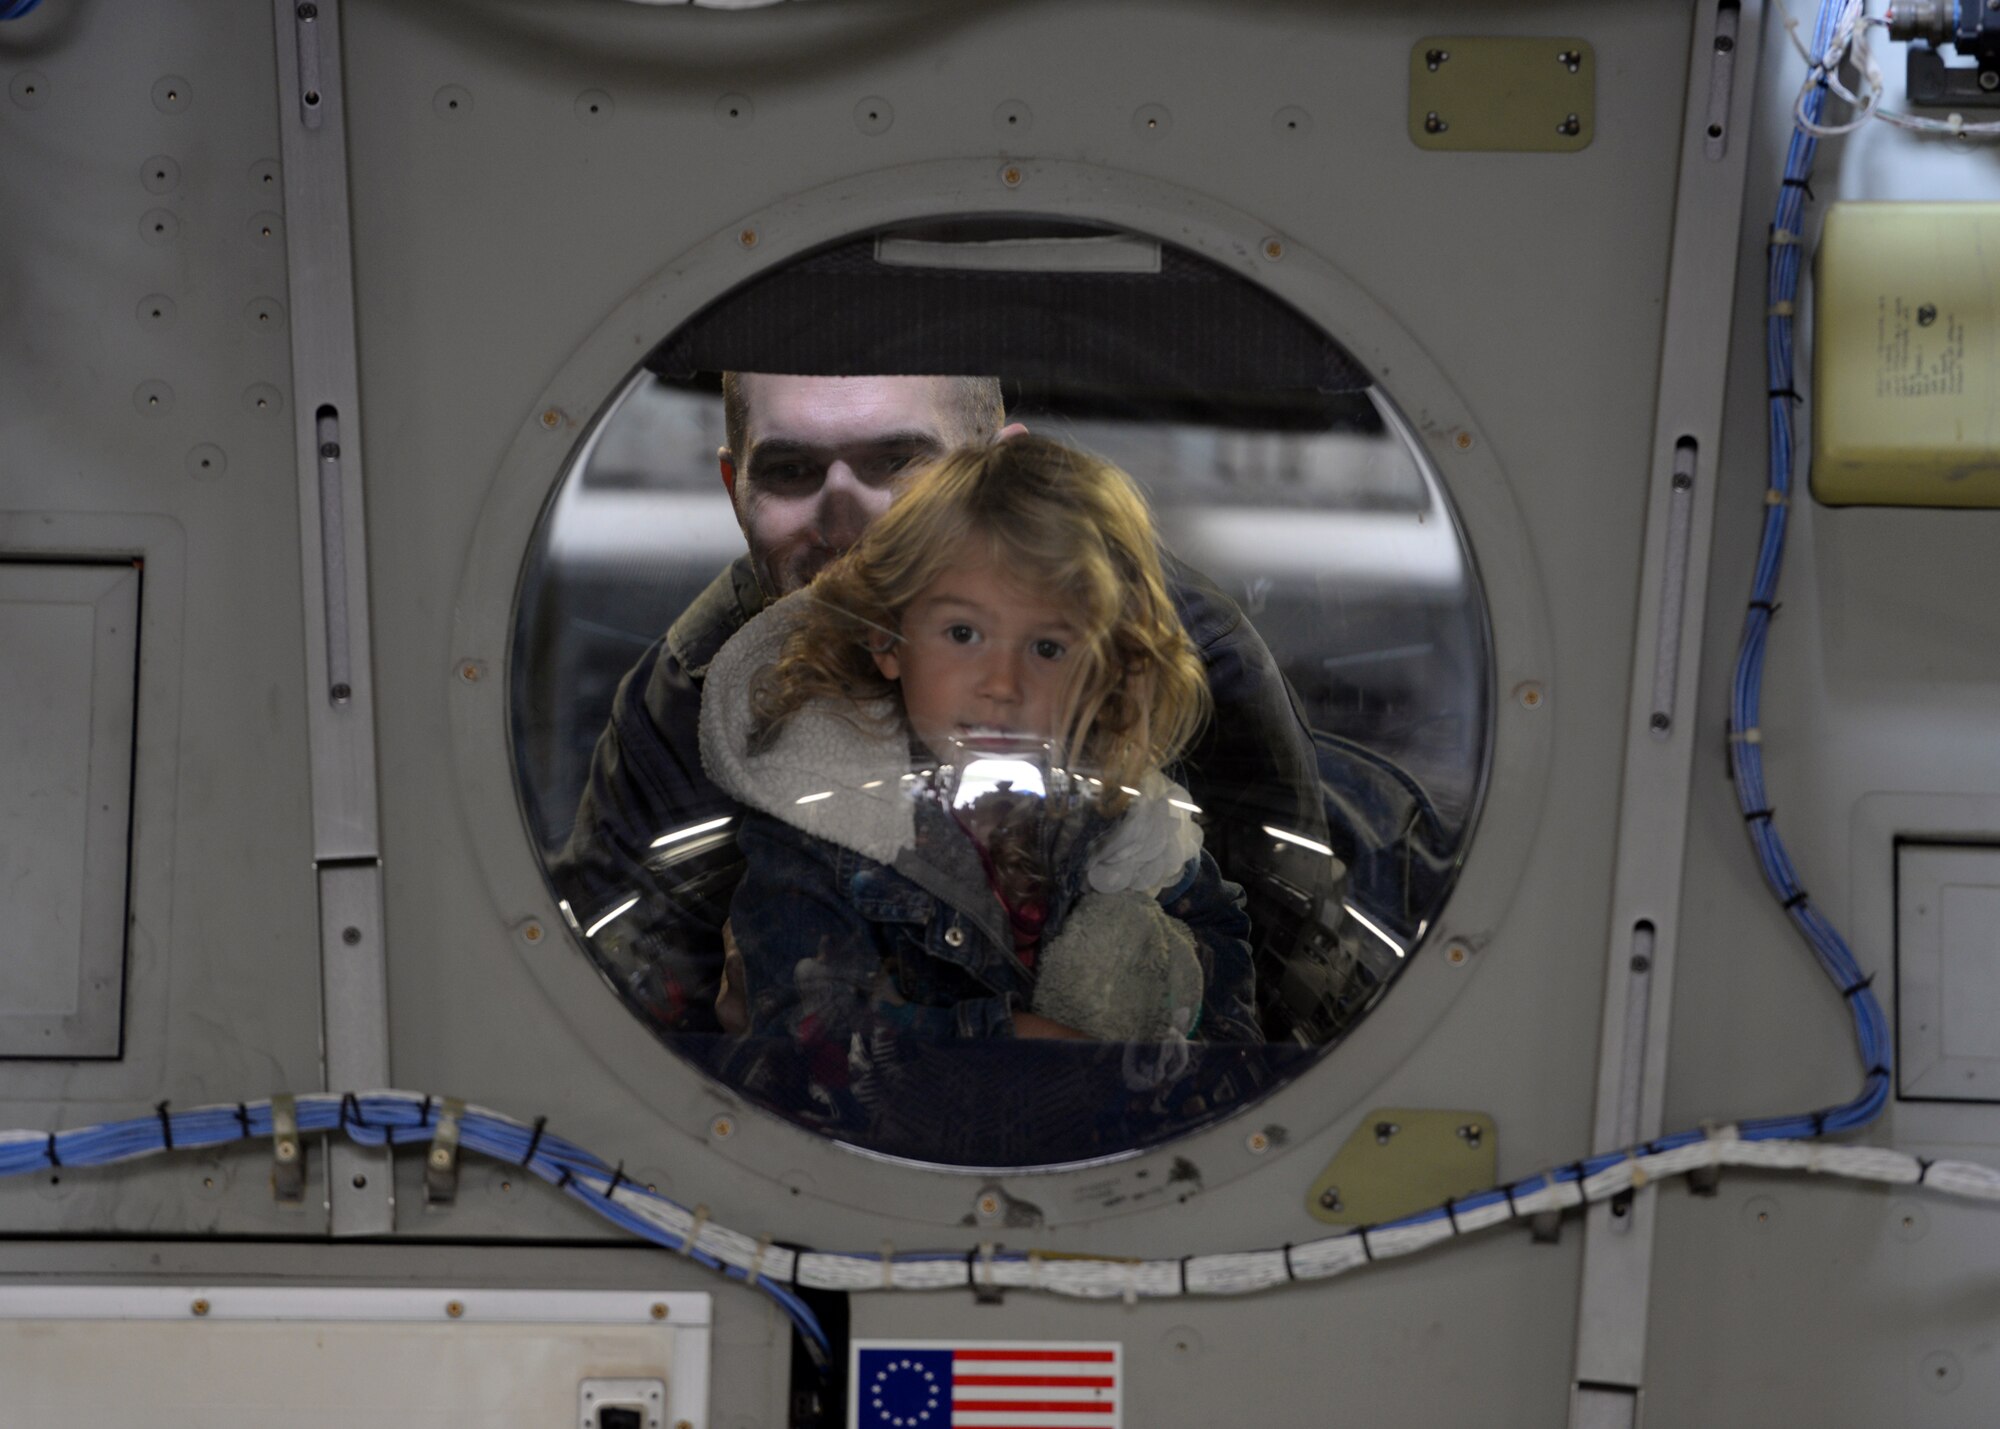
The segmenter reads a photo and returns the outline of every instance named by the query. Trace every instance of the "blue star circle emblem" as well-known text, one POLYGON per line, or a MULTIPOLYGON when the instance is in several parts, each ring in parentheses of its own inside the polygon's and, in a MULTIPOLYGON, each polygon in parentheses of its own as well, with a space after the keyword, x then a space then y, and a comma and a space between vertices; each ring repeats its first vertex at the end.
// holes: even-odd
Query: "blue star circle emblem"
POLYGON ((870 1412, 867 1421, 872 1426, 887 1426, 891 1429, 915 1429, 919 1426, 944 1424, 940 1414, 945 1408, 943 1397, 945 1387, 938 1380, 939 1365, 926 1355, 892 1358, 878 1366, 863 1388, 870 1412))

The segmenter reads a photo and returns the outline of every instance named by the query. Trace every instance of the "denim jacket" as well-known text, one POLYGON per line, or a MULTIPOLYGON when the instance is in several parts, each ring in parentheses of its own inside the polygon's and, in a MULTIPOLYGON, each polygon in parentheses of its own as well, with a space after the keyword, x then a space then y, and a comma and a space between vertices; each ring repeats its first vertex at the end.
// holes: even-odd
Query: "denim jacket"
MULTIPOLYGON (((1017 957, 1012 929, 975 846, 921 772, 912 778, 908 741, 897 718, 864 728, 828 708, 810 706, 793 717, 772 749, 756 756, 744 750, 749 681, 773 659, 793 614, 781 602, 749 624, 715 663, 703 698, 702 753, 709 774, 747 808, 737 834, 747 867, 730 909, 730 926, 743 958, 752 1032, 845 1050, 856 1043, 878 1050, 883 1037, 933 1042, 1012 1035, 1014 1014, 1032 1005, 1038 972, 1017 957)), ((1044 955, 1062 939, 1066 921, 1086 896, 1148 898, 1190 932, 1201 969, 1201 1003, 1189 1030, 1208 1042, 1259 1042, 1243 891, 1222 878, 1213 859, 1200 852, 1167 877, 1168 888, 1145 882, 1116 894, 1092 857, 1136 828, 1082 803, 1042 823, 1047 913, 1040 940, 1044 955)), ((1178 865, 1190 841, 1165 860, 1178 865)), ((892 717, 893 705, 870 713, 892 717)))

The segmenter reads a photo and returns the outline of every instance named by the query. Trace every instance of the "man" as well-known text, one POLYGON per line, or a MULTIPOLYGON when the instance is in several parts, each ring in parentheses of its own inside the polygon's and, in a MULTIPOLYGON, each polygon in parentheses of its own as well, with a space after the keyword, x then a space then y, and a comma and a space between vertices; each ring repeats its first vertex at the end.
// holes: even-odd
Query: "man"
MULTIPOLYGON (((1005 424, 999 382, 991 377, 874 376, 842 377, 724 374, 725 436, 718 467, 749 549, 713 581, 624 678, 597 749, 570 842, 551 868, 567 914, 607 970, 664 1032, 725 1031, 715 1007, 724 961, 724 926, 741 867, 730 831, 736 810, 702 770, 698 725, 702 681, 721 646, 769 601, 803 587, 889 507, 903 474, 961 444, 1016 435, 1023 427, 1005 424)), ((1291 893, 1290 880, 1258 877, 1289 856, 1264 830, 1272 827, 1323 845, 1324 823, 1311 737, 1303 714, 1260 637, 1228 599, 1186 566, 1170 563, 1176 604, 1209 673, 1216 716, 1186 762, 1191 793, 1208 815, 1209 844, 1230 877, 1251 882, 1253 919, 1269 881, 1291 893)))

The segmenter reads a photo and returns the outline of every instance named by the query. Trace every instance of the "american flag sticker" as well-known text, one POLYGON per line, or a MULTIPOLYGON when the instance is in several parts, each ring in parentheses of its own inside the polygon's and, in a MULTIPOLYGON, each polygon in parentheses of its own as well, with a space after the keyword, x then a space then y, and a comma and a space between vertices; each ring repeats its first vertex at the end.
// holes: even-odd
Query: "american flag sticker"
POLYGON ((848 1424, 859 1429, 1122 1429, 1122 1349, 1117 1342, 1031 1341, 859 1340, 851 1341, 848 1424))

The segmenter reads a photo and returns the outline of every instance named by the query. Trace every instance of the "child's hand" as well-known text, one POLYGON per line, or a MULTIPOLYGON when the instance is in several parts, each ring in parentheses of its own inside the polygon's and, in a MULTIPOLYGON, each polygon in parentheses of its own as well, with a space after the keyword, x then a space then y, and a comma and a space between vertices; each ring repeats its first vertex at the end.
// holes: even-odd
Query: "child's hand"
POLYGON ((1079 1040, 1089 1040, 1087 1033, 1032 1012, 1018 1011, 1012 1015, 1016 1037, 1079 1040))

